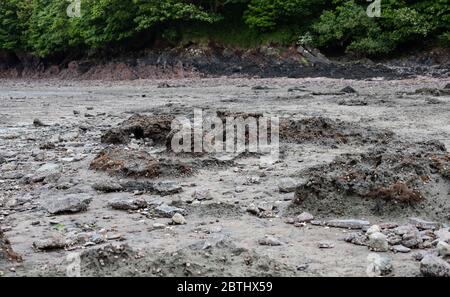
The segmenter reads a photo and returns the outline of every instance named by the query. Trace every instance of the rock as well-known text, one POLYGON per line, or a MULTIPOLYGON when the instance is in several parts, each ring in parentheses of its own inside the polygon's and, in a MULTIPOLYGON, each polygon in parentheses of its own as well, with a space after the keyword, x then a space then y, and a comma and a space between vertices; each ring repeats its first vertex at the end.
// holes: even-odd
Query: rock
POLYGON ((301 222, 299 223, 306 222, 311 222, 314 218, 314 216, 307 212, 303 212, 295 218, 295 222, 301 222))
POLYGON ((361 229, 365 226, 371 225, 370 224, 370 222, 362 220, 352 219, 334 219, 336 220, 331 220, 326 222, 326 225, 332 227, 342 228, 353 229, 361 229))
POLYGON ((348 234, 344 237, 344 241, 347 242, 357 245, 366 246, 367 244, 367 236, 366 236, 363 234, 355 232, 353 232, 348 234))
POLYGON ((373 277, 379 276, 383 276, 387 275, 391 273, 393 269, 392 260, 391 258, 385 255, 382 255, 374 253, 370 253, 367 258, 368 264, 366 272, 368 276, 373 277))
POLYGON ((399 245, 402 241, 402 237, 399 235, 392 232, 389 232, 387 235, 387 239, 389 244, 392 245, 399 245))
POLYGON ((106 133, 101 136, 101 142, 107 144, 126 144, 130 142, 130 140, 129 135, 122 130, 123 129, 114 128, 109 130, 106 133))
POLYGON ((114 209, 121 210, 136 210, 140 209, 145 208, 149 205, 147 203, 144 199, 140 198, 130 199, 118 198, 114 200, 109 202, 108 205, 114 209))
MULTIPOLYGON (((261 212, 260 211, 258 207, 254 204, 253 203, 249 205, 246 209, 246 211, 250 213, 250 214, 257 215, 261 212)), ((293 221, 292 223, 294 223, 293 221)))
POLYGON ((450 245, 448 243, 441 241, 439 241, 436 246, 438 253, 440 256, 445 257, 450 255, 450 245))
POLYGON ((52 163, 47 163, 36 170, 35 174, 32 176, 31 181, 36 183, 44 181, 48 183, 51 182, 55 182, 60 178, 62 170, 62 166, 58 164, 52 163))
POLYGON ((450 277, 450 264, 448 263, 444 260, 434 255, 428 254, 423 257, 423 258, 420 263, 420 272, 421 272, 423 276, 436 277, 450 277))
POLYGON ((11 244, 9 240, 3 232, 4 231, 0 230, 0 264, 1 264, 3 260, 20 262, 21 260, 22 262, 22 257, 13 250, 11 244))
POLYGON ((166 225, 162 223, 154 223, 152 226, 153 229, 165 229, 166 227, 166 225))
POLYGON ((258 243, 261 245, 276 246, 280 246, 284 244, 283 242, 282 242, 278 239, 270 235, 265 235, 265 237, 261 239, 258 240, 258 243))
POLYGON ((0 165, 6 162, 6 158, 0 155, 0 165))
POLYGON ((416 247, 423 242, 420 232, 415 226, 411 225, 404 225, 393 229, 394 232, 402 237, 401 244, 409 248, 413 248, 416 247))
POLYGON ((353 88, 351 86, 347 86, 340 90, 341 93, 357 93, 357 91, 353 88))
POLYGON ((156 193, 162 196, 171 195, 182 192, 182 187, 177 183, 173 181, 161 181, 163 182, 158 182, 154 184, 153 189, 156 193))
POLYGON ((118 183, 114 181, 108 180, 103 180, 94 184, 92 187, 97 191, 108 193, 116 192, 120 192, 124 190, 124 188, 118 183))
POLYGON ((185 209, 180 208, 168 205, 164 203, 154 208, 155 212, 159 215, 163 217, 169 218, 173 217, 176 214, 186 215, 186 213, 185 209))
POLYGON ((389 246, 386 235, 385 235, 380 232, 374 232, 369 235, 367 244, 370 249, 374 251, 381 252, 385 252, 389 250, 389 246))
POLYGON ((442 224, 437 222, 427 221, 423 220, 419 218, 409 218, 409 224, 410 224, 420 229, 424 230, 429 229, 433 230, 437 230, 442 227, 442 224))
POLYGON ((46 250, 61 249, 65 247, 66 246, 66 242, 64 238, 59 235, 55 235, 50 238, 49 238, 42 240, 38 240, 34 242, 33 241, 33 245, 36 249, 41 250, 46 250))
POLYGON ((326 241, 323 241, 318 243, 318 247, 321 249, 327 249, 334 248, 334 244, 330 242, 326 241))
POLYGON ((176 213, 172 218, 172 223, 176 225, 183 225, 187 223, 187 222, 183 215, 182 215, 178 213, 176 213))
POLYGON ((48 212, 52 214, 75 213, 85 211, 89 208, 88 207, 92 200, 92 196, 88 194, 84 194, 80 193, 81 194, 67 194, 62 197, 54 197, 46 200, 43 206, 48 212))
POLYGON ((207 200, 212 200, 213 198, 209 189, 196 189, 192 195, 192 198, 196 199, 200 201, 207 200))
POLYGON ((374 233, 378 233, 382 231, 381 230, 379 226, 377 225, 372 225, 371 227, 367 229, 366 234, 367 235, 369 236, 370 235, 374 233))
POLYGON ((420 251, 412 253, 412 255, 411 255, 413 259, 417 261, 421 261, 424 257, 427 254, 423 251, 420 251))
POLYGON ((448 243, 450 243, 450 228, 446 227, 448 228, 442 228, 437 231, 434 232, 434 233, 439 239, 441 241, 448 243))
POLYGON ((393 251, 397 253, 408 253, 412 250, 411 249, 402 245, 394 245, 392 248, 393 251))
POLYGON ((278 185, 279 191, 282 193, 288 193, 295 192, 296 188, 298 184, 294 179, 290 178, 285 178, 281 180, 280 181, 278 185))
POLYGON ((450 89, 450 83, 449 83, 445 85, 444 88, 445 89, 450 89))
POLYGON ((44 124, 41 120, 36 118, 36 119, 33 120, 33 125, 36 127, 44 127, 49 125, 44 124))

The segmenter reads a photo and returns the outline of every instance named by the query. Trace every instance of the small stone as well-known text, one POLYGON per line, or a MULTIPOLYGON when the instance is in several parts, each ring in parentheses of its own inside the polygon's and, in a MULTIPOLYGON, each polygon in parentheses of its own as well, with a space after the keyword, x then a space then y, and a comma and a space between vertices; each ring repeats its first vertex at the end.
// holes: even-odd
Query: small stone
POLYGON ((165 229, 166 227, 166 225, 162 223, 154 223, 152 226, 153 229, 165 229))
POLYGON ((366 272, 368 276, 372 277, 383 276, 387 275, 391 273, 393 269, 392 260, 391 258, 385 255, 382 255, 374 253, 370 253, 367 258, 368 264, 366 272))
POLYGON ((36 118, 36 119, 33 120, 33 125, 36 127, 40 127, 49 126, 45 124, 41 121, 42 120, 36 118))
POLYGON ((31 178, 31 181, 37 183, 35 182, 40 182, 44 181, 48 183, 49 182, 56 182, 59 178, 61 175, 62 169, 61 165, 53 163, 49 163, 40 167, 31 178))
POLYGON ((299 223, 307 222, 311 222, 314 218, 314 216, 307 212, 303 212, 295 218, 295 222, 301 222, 299 223))
POLYGON ((177 183, 173 181, 161 181, 163 182, 158 182, 154 184, 153 189, 156 193, 162 196, 171 195, 182 192, 182 187, 177 183))
POLYGON ((61 249, 65 247, 66 243, 63 237, 59 236, 60 235, 56 235, 51 238, 40 240, 33 242, 33 246, 37 249, 40 250, 44 250, 61 249))
POLYGON ((393 251, 399 253, 408 253, 412 250, 411 249, 402 245, 394 245, 392 248, 393 251))
POLYGON ((420 263, 420 272, 421 272, 423 276, 436 277, 450 277, 450 264, 445 261, 437 256, 429 254, 428 254, 423 257, 423 258, 420 263))
POLYGON ((442 241, 445 242, 450 243, 450 228, 446 227, 448 228, 442 228, 437 231, 434 232, 435 236, 437 236, 441 242, 442 241))
POLYGON ((437 230, 442 227, 442 224, 437 222, 427 221, 423 220, 419 218, 409 218, 409 224, 410 224, 420 229, 424 230, 429 229, 433 230, 437 230))
POLYGON ((443 241, 439 241, 436 246, 437 249, 440 256, 445 257, 450 255, 450 245, 447 243, 443 241))
POLYGON ((253 203, 249 205, 246 209, 247 212, 254 215, 258 215, 260 212, 259 208, 254 204, 253 203))
POLYGON ((205 200, 212 200, 213 198, 209 189, 196 189, 192 195, 192 199, 193 198, 200 201, 205 200))
POLYGON ((185 215, 186 213, 185 209, 180 208, 168 205, 164 203, 162 204, 161 204, 154 209, 157 214, 163 217, 170 218, 174 216, 174 215, 178 213, 182 215, 185 215))
POLYGON ((352 219, 334 219, 336 220, 331 220, 326 222, 326 225, 332 227, 342 228, 353 229, 361 229, 365 226, 371 225, 370 224, 370 222, 362 220, 352 219))
POLYGON ((61 197, 55 197, 47 199, 43 206, 49 213, 54 214, 71 213, 75 213, 85 211, 89 208, 88 207, 92 200, 92 196, 88 194, 83 194, 68 194, 61 197))
POLYGON ((280 181, 278 185, 279 191, 282 193, 288 193, 295 192, 296 188, 297 188, 298 182, 295 180, 291 178, 285 178, 281 180, 280 181))
POLYGON ((118 183, 114 181, 108 180, 103 180, 96 183, 92 186, 96 191, 108 193, 116 192, 120 192, 124 190, 124 188, 118 183))
POLYGON ((108 205, 114 209, 121 210, 136 210, 140 209, 145 208, 149 205, 147 203, 144 199, 140 198, 132 199, 128 199, 118 198, 108 203, 108 205))
POLYGON ((421 261, 424 258, 425 254, 423 251, 417 251, 419 252, 415 252, 411 255, 413 259, 417 261, 421 261))
POLYGON ((341 93, 357 93, 357 91, 353 88, 351 86, 347 86, 340 90, 341 93))
POLYGON ((385 252, 389 250, 389 246, 386 235, 385 235, 380 232, 374 232, 368 236, 368 240, 367 244, 370 249, 374 251, 381 252, 385 252))
POLYGON ((381 230, 379 226, 377 225, 372 225, 371 227, 367 229, 366 234, 367 235, 369 236, 370 235, 374 233, 381 232, 381 230))
POLYGON ((183 225, 187 223, 187 222, 183 215, 182 215, 178 213, 176 213, 172 218, 172 223, 176 225, 183 225))
POLYGON ((330 242, 326 241, 322 241, 324 242, 319 242, 318 245, 319 248, 322 249, 327 249, 334 248, 334 244, 330 242))
POLYGON ((367 236, 366 236, 363 234, 355 232, 354 232, 347 234, 344 239, 345 242, 348 242, 357 245, 366 246, 367 244, 367 236))
POLYGON ((270 235, 265 235, 265 237, 261 239, 258 240, 258 242, 260 245, 275 246, 280 246, 284 244, 283 242, 282 242, 278 239, 270 235))

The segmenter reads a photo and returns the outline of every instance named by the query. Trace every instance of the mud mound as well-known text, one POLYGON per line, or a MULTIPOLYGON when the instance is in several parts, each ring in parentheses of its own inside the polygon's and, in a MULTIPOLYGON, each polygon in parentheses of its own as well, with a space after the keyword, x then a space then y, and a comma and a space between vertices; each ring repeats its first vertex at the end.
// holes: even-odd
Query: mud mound
POLYGON ((229 240, 221 238, 214 239, 203 241, 185 248, 179 249, 174 252, 148 251, 144 252, 138 252, 125 245, 115 247, 111 245, 84 252, 81 256, 81 276, 162 276, 173 277, 196 276, 281 276, 294 275, 294 269, 249 250, 237 247, 229 240))
POLYGON ((175 161, 165 160, 161 161, 153 157, 147 152, 139 150, 128 150, 121 148, 110 148, 104 150, 97 155, 90 165, 90 169, 107 172, 112 175, 118 175, 126 177, 138 177, 155 178, 161 176, 180 176, 187 175, 192 173, 192 168, 186 164, 179 163, 175 161))
POLYGON ((0 231, 0 263, 7 261, 14 261, 18 262, 22 261, 22 260, 21 256, 14 252, 11 246, 10 242, 6 237, 2 231, 0 231))
POLYGON ((356 124, 322 117, 313 117, 299 120, 284 119, 280 120, 280 140, 286 142, 295 143, 312 142, 324 145, 351 144, 384 143, 390 140, 394 133, 386 130, 382 130, 370 127, 362 127, 356 124))
POLYGON ((171 124, 174 119, 174 116, 168 115, 134 115, 122 123, 119 127, 108 130, 101 138, 102 143, 117 144, 124 144, 130 142, 130 135, 134 136, 137 139, 150 139, 157 144, 165 144, 166 142, 167 136, 171 130, 171 124))
POLYGON ((308 180, 297 187, 294 202, 303 206, 312 211, 336 214, 359 214, 371 212, 380 214, 401 209, 417 210, 421 209, 431 216, 449 219, 450 202, 447 194, 450 187, 448 171, 450 167, 449 155, 442 143, 435 141, 412 143, 393 141, 389 143, 377 145, 366 153, 353 155, 347 154, 337 157, 332 163, 307 169, 303 174, 308 180))

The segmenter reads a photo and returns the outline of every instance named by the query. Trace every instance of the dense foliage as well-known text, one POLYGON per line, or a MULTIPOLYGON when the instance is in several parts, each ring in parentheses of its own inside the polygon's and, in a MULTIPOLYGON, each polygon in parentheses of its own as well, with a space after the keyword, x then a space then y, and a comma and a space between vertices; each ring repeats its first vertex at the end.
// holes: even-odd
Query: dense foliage
POLYGON ((124 47, 135 42, 152 38, 162 38, 174 43, 181 42, 197 30, 197 36, 223 35, 216 40, 228 41, 233 40, 241 41, 243 46, 250 46, 249 40, 264 40, 268 42, 305 43, 322 48, 336 49, 362 56, 372 56, 391 53, 403 45, 422 44, 427 41, 437 42, 448 47, 450 43, 450 8, 448 0, 381 0, 381 17, 372 18, 367 16, 366 9, 369 3, 365 0, 163 0, 81 0, 81 17, 68 17, 66 10, 71 0, 0 0, 0 50, 21 51, 31 52, 43 56, 76 50, 93 52, 120 46, 124 47))

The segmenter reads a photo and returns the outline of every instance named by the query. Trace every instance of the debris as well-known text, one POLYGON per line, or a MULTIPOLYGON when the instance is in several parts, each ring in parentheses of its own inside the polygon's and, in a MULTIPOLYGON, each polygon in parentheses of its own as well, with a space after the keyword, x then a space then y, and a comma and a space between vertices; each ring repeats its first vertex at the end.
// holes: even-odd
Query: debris
POLYGON ((201 189, 196 189, 192 195, 191 197, 200 201, 207 200, 212 200, 213 198, 210 189, 203 188, 201 189))

